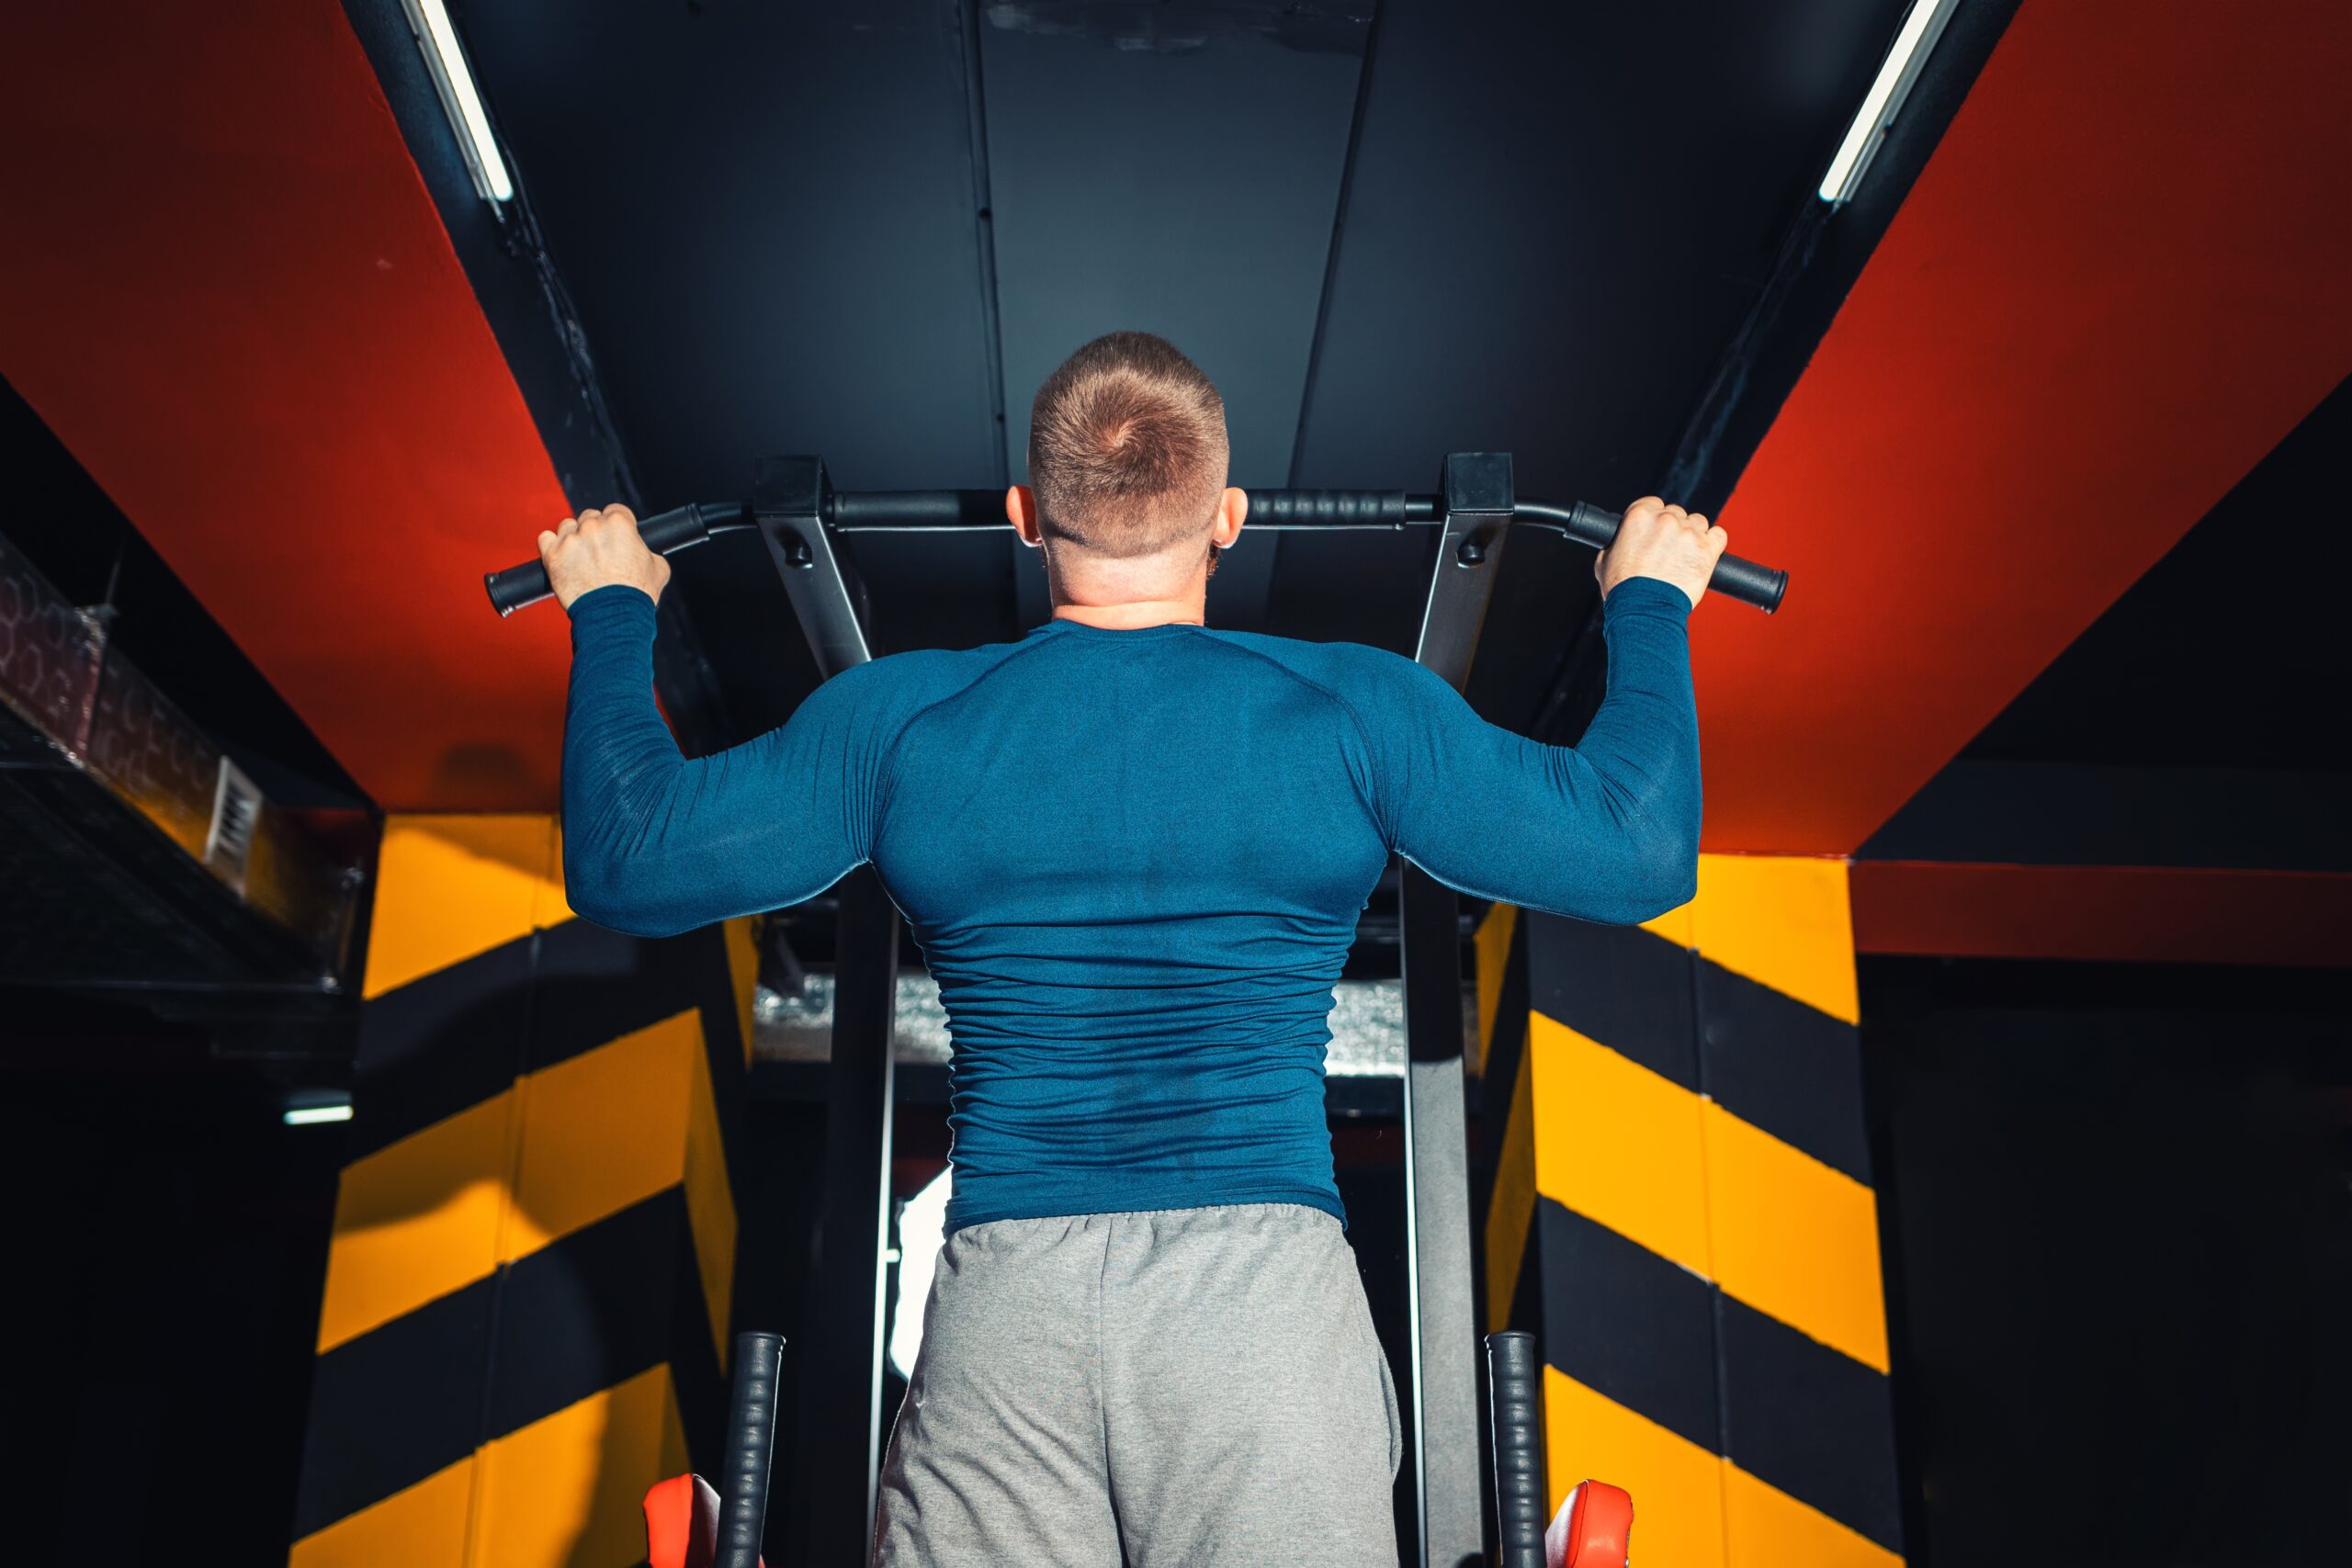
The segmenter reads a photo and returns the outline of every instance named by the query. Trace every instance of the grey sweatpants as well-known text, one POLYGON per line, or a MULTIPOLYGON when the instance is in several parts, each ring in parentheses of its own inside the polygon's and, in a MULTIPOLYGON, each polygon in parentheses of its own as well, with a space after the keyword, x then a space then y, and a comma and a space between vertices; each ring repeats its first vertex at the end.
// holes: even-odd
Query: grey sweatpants
POLYGON ((888 1568, 1359 1568, 1396 1562, 1391 1491, 1403 1450, 1396 1391, 1374 1330, 1351 1250, 1336 1218, 1303 1204, 1266 1203, 988 1223, 960 1229, 945 1242, 926 1307, 922 1344, 881 1475, 875 1563, 888 1568))

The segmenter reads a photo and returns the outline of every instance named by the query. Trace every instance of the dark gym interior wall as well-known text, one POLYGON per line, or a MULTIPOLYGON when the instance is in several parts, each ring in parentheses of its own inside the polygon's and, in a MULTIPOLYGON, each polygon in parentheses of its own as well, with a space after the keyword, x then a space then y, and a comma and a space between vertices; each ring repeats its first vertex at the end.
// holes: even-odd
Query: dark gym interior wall
MULTIPOLYGON (((0 1315, 17 1346, 0 1387, 0 1495, 12 1500, 9 1562, 82 1562, 74 1521, 105 1517, 123 1526, 123 1546, 153 1562, 185 1557, 195 1520, 215 1562, 267 1562, 282 1559, 300 1463, 303 1416, 343 1141, 339 1126, 285 1124, 288 1086, 336 1086, 346 1069, 349 1031, 326 1019, 318 1029, 269 1029, 270 1004, 225 997, 213 1023, 160 1017, 131 992, 101 997, 0 982, 0 1315)), ((11 385, 0 379, 0 466, 12 488, 0 531, 70 601, 107 616, 109 639, 277 802, 365 807, 364 794, 277 690, 11 385)))
POLYGON ((2154 1563, 2242 1568, 2343 1561, 2345 1478, 2352 1469, 2352 971, 1865 957, 1860 967, 1910 1540, 1917 1563, 2154 1563))
POLYGON ((336 1126, 286 1126, 283 1089, 261 1074, 218 1062, 201 1031, 162 1024, 138 1008, 0 987, 0 1314, 11 1345, 0 1387, 0 1496, 7 1499, 7 1562, 30 1565, 89 1562, 81 1535, 92 1520, 109 1520, 125 1561, 266 1563, 282 1562, 300 1462, 303 1413, 342 1145, 336 1126))

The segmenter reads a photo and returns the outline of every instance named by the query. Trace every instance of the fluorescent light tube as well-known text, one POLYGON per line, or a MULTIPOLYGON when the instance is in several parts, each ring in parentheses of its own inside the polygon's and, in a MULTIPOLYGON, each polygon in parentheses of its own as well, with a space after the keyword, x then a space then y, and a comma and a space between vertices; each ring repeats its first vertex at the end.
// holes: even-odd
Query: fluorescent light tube
POLYGON ((1959 0, 1915 0, 1888 54, 1838 148, 1817 192, 1821 199, 1837 205, 1849 199, 1907 96, 1959 0))
POLYGON ((290 1126, 307 1125, 351 1121, 353 1114, 353 1105, 346 1103, 288 1108, 283 1113, 284 1123, 290 1126))
POLYGON ((489 124, 487 114, 443 0, 402 0, 402 5, 481 195, 493 203, 503 203, 514 194, 512 180, 489 124))

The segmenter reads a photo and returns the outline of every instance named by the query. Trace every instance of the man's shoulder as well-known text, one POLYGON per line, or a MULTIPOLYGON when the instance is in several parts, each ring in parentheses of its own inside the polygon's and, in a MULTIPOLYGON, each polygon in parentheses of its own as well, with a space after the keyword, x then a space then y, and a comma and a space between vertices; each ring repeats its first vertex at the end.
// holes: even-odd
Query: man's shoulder
POLYGON ((880 655, 831 677, 823 688, 836 701, 901 722, 979 685, 990 673, 1019 656, 1026 645, 1017 640, 960 649, 912 649, 880 655))
POLYGON ((842 686, 867 700, 919 698, 931 701, 970 683, 1001 660, 1016 644, 993 644, 965 649, 913 649, 879 655, 834 675, 827 684, 842 686))
POLYGON ((1412 680, 1420 668, 1413 660, 1390 649, 1351 641, 1316 641, 1265 634, 1219 629, 1214 634, 1221 641, 1276 663, 1299 678, 1328 688, 1351 702, 1375 698, 1380 692, 1393 690, 1397 682, 1412 680))

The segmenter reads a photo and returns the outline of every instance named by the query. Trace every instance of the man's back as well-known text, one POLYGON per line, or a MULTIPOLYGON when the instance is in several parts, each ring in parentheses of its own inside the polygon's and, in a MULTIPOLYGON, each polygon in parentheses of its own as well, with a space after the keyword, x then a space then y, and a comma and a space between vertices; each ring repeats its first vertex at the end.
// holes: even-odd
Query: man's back
POLYGON ((1323 1112, 1322 1063, 1332 990, 1365 903, 1393 849, 1466 892, 1599 919, 1640 919, 1686 897, 1700 801, 1680 591, 1645 579, 1610 596, 1611 704, 1579 749, 1542 746, 1483 723, 1441 679, 1397 655, 1355 644, 1316 644, 1176 623, 1118 631, 1056 618, 1012 643, 884 657, 828 682, 781 730, 717 757, 682 764, 648 696, 651 602, 626 586, 586 594, 574 605, 575 675, 566 761, 567 879, 575 908, 605 923, 658 931, 800 900, 870 859, 917 936, 951 1021, 956 1190, 949 1228, 1003 1219, 1257 1202, 1299 1202, 1340 1215, 1323 1112))
POLYGON ((1174 626, 1109 631, 1062 619, 1014 643, 933 659, 957 687, 908 724, 891 757, 873 860, 919 938, 949 1015, 954 1043, 955 1225, 1001 1218, 1289 1201, 1340 1213, 1325 1127, 1321 1067, 1334 984, 1388 850, 1370 798, 1375 769, 1360 723, 1335 689, 1299 669, 1338 661, 1310 646, 1174 626))

